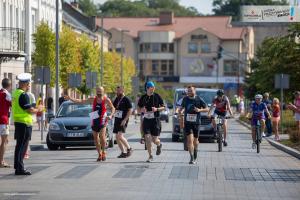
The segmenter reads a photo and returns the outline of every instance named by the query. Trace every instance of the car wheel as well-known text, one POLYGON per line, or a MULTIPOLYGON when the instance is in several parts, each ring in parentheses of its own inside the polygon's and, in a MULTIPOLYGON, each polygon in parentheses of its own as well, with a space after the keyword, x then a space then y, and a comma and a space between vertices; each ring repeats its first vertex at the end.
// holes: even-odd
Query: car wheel
POLYGON ((54 144, 50 142, 49 135, 50 134, 47 134, 46 141, 48 149, 52 151, 54 150, 58 150, 59 146, 54 144))
POLYGON ((178 142, 179 140, 179 136, 177 135, 172 134, 172 142, 178 142))

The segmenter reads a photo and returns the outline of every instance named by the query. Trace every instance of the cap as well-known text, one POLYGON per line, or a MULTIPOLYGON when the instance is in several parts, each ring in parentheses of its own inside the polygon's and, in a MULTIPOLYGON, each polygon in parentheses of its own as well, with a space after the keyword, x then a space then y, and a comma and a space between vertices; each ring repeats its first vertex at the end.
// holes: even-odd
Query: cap
POLYGON ((151 81, 149 82, 147 82, 146 87, 147 89, 151 87, 155 87, 155 84, 151 81))
POLYGON ((31 82, 31 79, 32 75, 28 73, 22 73, 18 75, 17 78, 20 82, 31 82))

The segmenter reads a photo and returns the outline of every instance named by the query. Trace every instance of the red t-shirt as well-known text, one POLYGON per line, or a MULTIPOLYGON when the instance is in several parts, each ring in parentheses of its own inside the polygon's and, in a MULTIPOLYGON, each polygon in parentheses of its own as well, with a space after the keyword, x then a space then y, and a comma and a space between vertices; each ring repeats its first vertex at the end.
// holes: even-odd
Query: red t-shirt
POLYGON ((3 89, 1 89, 0 92, 0 124, 9 124, 9 119, 11 104, 11 96, 7 90, 3 89))

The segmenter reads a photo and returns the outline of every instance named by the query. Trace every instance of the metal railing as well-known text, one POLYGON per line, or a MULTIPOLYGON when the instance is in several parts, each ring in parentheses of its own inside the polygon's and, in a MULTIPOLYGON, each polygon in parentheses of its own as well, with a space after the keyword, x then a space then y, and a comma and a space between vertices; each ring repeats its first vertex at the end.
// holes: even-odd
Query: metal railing
POLYGON ((25 33, 24 29, 7 27, 0 27, 0 54, 1 52, 8 53, 24 53, 25 49, 25 33))

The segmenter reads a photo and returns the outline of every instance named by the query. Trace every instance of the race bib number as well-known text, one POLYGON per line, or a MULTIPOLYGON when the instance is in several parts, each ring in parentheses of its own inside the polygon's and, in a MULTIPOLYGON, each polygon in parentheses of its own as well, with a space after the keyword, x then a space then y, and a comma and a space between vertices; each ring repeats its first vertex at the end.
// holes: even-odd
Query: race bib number
POLYGON ((123 111, 117 110, 116 109, 115 117, 118 118, 122 118, 123 114, 123 111))
POLYGON ((148 119, 152 119, 155 118, 154 113, 155 112, 146 112, 144 115, 144 117, 148 119))
POLYGON ((197 120, 197 114, 187 114, 187 116, 186 121, 191 122, 196 122, 197 120))
POLYGON ((98 119, 100 117, 98 113, 98 111, 94 111, 94 112, 89 113, 89 117, 90 115, 91 120, 98 119))

